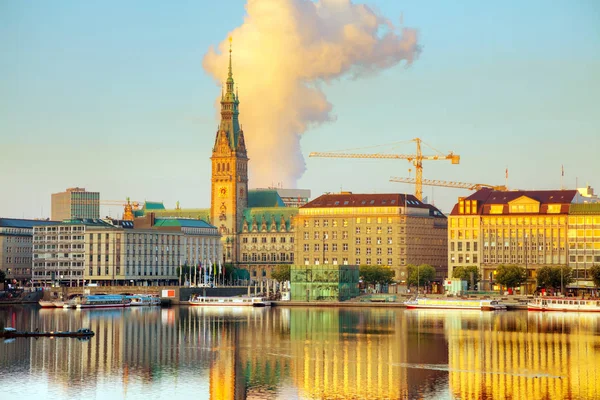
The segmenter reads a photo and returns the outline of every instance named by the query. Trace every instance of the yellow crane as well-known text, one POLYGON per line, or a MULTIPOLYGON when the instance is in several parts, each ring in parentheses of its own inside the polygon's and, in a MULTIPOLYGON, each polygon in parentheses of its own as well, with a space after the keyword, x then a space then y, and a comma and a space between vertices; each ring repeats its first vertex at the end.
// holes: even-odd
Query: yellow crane
POLYGON ((126 206, 130 205, 132 206, 134 210, 138 210, 141 204, 141 202, 135 201, 131 201, 128 197, 127 200, 100 200, 100 205, 111 206, 126 206))
MULTIPOLYGON (((423 142, 419 137, 411 140, 416 143, 416 154, 389 154, 381 153, 369 154, 337 152, 311 152, 308 157, 342 158, 368 158, 391 159, 401 159, 409 161, 414 165, 416 170, 415 187, 415 197, 422 201, 423 196, 422 187, 423 178, 422 176, 423 170, 422 164, 423 160, 450 160, 452 164, 459 164, 460 160, 460 156, 451 152, 444 154, 423 142), (439 154, 433 155, 423 155, 421 148, 422 143, 426 145, 439 154)), ((372 147, 390 146, 388 145, 379 145, 372 147)), ((405 142, 391 143, 394 144, 407 143, 405 142)))
MULTIPOLYGON (((436 180, 422 179, 421 185, 446 187, 462 189, 475 190, 479 190, 483 188, 489 188, 493 190, 502 191, 506 191, 507 187, 504 185, 498 185, 498 186, 486 184, 479 184, 460 182, 452 181, 436 180)), ((414 178, 391 177, 389 181, 392 182, 396 182, 414 184, 417 182, 414 178)))

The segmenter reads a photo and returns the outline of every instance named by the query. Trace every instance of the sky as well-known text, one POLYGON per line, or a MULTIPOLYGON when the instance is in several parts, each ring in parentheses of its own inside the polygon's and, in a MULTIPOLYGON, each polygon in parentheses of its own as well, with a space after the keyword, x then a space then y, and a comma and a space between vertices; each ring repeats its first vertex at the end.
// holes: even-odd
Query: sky
MULTIPOLYGON (((510 189, 560 189, 562 168, 565 189, 590 185, 600 191, 600 2, 592 1, 461 1, 365 1, 329 0, 321 4, 317 30, 304 0, 279 0, 278 6, 285 5, 285 19, 273 18, 273 0, 231 0, 215 2, 181 1, 28 2, 4 0, 0 6, 0 217, 50 217, 50 195, 76 185, 100 193, 103 200, 164 201, 167 207, 197 208, 210 206, 210 157, 218 122, 217 100, 227 73, 227 38, 233 36, 233 72, 240 95, 240 116, 250 153, 250 187, 281 183, 311 190, 313 198, 325 192, 351 191, 357 193, 414 192, 412 185, 389 182, 390 176, 409 176, 410 163, 402 160, 308 158, 309 152, 351 149, 368 154, 372 149, 361 148, 395 142, 403 144, 375 150, 404 154, 415 153, 414 137, 424 140, 424 155, 452 151, 462 157, 459 166, 445 161, 424 161, 423 178, 503 185, 507 168, 510 189), (316 69, 309 77, 303 59, 332 48, 327 57, 334 65, 337 57, 347 57, 338 70, 316 69), (388 30, 398 32, 395 43, 411 42, 410 32, 418 47, 400 54, 377 54, 388 30), (355 23, 360 29, 375 28, 375 34, 356 44, 339 39, 339 30, 355 23), (269 34, 251 36, 265 19, 271 21, 269 34), (291 136, 294 146, 279 141, 275 128, 291 136), (318 101, 321 108, 305 108, 309 101, 318 101), (303 39, 296 48, 289 45, 295 36, 303 39), (286 45, 273 54, 273 42, 286 45), (367 4, 369 10, 358 14, 360 4, 367 4), (283 91, 288 82, 295 91, 283 91), (289 162, 297 165, 286 173, 289 162)), ((445 212, 470 191, 426 186, 423 194, 445 212)), ((121 208, 103 208, 102 213, 120 217, 121 208)))

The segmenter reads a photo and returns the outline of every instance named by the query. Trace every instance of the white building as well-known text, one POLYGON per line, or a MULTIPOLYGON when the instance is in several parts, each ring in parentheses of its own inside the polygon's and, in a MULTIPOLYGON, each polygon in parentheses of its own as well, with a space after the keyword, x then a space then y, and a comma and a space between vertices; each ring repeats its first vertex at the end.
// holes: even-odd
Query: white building
POLYGON ((200 220, 166 219, 157 219, 154 226, 143 229, 134 229, 133 222, 90 219, 75 219, 66 221, 56 226, 38 226, 34 227, 33 250, 33 280, 35 284, 46 285, 52 283, 69 286, 77 286, 92 283, 102 285, 161 285, 179 283, 178 269, 180 265, 197 265, 204 260, 216 261, 222 259, 222 248, 219 235, 215 227, 200 220))

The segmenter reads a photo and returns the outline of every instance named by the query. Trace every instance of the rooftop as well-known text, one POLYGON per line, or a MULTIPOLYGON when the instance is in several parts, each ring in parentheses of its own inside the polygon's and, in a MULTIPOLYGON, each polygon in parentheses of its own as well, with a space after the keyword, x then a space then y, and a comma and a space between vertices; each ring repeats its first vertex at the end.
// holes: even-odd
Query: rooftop
POLYGON ((403 206, 417 208, 429 208, 434 207, 424 203, 419 200, 413 195, 397 194, 398 193, 386 194, 354 194, 350 192, 343 192, 338 194, 324 194, 309 202, 300 208, 320 208, 343 207, 394 207, 403 206))
POLYGON ((216 229, 213 225, 209 224, 205 221, 196 219, 180 218, 156 218, 154 225, 156 227, 172 227, 195 228, 212 228, 216 229))
POLYGON ((61 223, 59 221, 55 221, 28 219, 0 218, 0 227, 15 228, 26 228, 31 229, 35 226, 46 225, 56 225, 61 223))

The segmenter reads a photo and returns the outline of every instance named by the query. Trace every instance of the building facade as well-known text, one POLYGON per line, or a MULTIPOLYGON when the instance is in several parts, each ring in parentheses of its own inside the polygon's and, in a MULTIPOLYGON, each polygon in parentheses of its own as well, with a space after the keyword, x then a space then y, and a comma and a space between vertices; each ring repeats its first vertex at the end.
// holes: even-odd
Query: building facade
POLYGON ((99 192, 89 192, 82 188, 68 188, 65 192, 57 193, 51 195, 51 220, 55 221, 59 221, 77 218, 96 219, 100 218, 100 197, 99 192))
POLYGON ((573 204, 569 207, 569 211, 567 231, 568 253, 568 264, 573 270, 575 280, 574 286, 579 288, 594 287, 592 279, 589 273, 589 269, 594 265, 600 265, 600 203, 593 203, 591 204, 573 204))
POLYGON ((482 290, 494 290, 494 276, 499 265, 520 265, 527 269, 527 277, 526 292, 530 293, 535 290, 536 270, 545 265, 568 265, 567 224, 570 207, 576 196, 576 190, 520 191, 495 191, 485 188, 466 198, 460 198, 449 217, 448 242, 448 276, 451 277, 453 269, 458 266, 477 266, 482 277, 482 290))
POLYGON ((299 209, 299 213, 295 220, 296 234, 295 263, 302 265, 389 265, 395 272, 395 280, 400 283, 406 283, 408 265, 430 264, 435 267, 437 280, 443 280, 447 270, 447 219, 436 207, 421 202, 413 195, 395 194, 353 194, 349 191, 338 194, 328 194, 318 197, 299 209))
POLYGON ((0 218, 0 270, 4 272, 6 276, 5 279, 13 284, 24 286, 30 284, 31 277, 33 238, 34 225, 39 225, 41 224, 49 226, 56 225, 57 222, 38 220, 0 218))
POLYGON ((97 220, 78 219, 65 221, 57 226, 38 226, 34 227, 33 250, 33 283, 41 285, 56 284, 68 286, 77 286, 91 283, 101 285, 163 285, 179 283, 178 269, 180 265, 198 265, 204 260, 218 261, 223 254, 217 229, 203 221, 195 220, 157 219, 152 221, 152 225, 136 230, 133 223, 129 221, 97 220))

